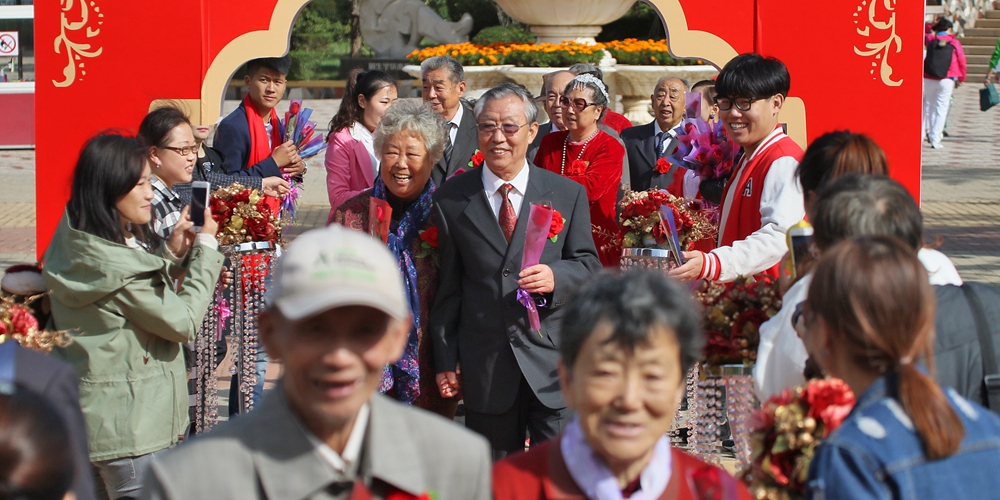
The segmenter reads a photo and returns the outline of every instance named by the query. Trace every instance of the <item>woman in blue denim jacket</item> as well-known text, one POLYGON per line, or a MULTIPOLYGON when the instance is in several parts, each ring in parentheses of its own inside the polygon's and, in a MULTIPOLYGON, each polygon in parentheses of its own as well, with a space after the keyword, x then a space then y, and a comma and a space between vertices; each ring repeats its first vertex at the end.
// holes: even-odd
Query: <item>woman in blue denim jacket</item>
POLYGON ((843 424, 818 446, 809 471, 807 499, 905 499, 996 498, 1000 493, 1000 419, 990 411, 957 395, 952 389, 942 390, 931 377, 915 366, 914 360, 926 359, 933 371, 932 353, 935 299, 925 271, 912 248, 890 236, 865 236, 844 242, 825 253, 816 269, 803 310, 802 321, 797 325, 807 349, 827 374, 844 380, 859 397, 856 405, 843 424))

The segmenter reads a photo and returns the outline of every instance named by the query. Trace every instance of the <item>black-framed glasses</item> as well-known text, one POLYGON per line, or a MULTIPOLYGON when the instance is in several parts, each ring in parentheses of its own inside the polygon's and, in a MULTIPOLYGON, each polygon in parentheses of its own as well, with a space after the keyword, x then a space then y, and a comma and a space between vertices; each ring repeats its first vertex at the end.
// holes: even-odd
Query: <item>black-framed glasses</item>
POLYGON ((749 111, 754 101, 765 99, 764 97, 741 97, 737 98, 719 97, 717 95, 714 99, 715 103, 719 106, 720 111, 730 111, 734 105, 739 111, 749 111))
POLYGON ((479 132, 483 134, 493 134, 499 128, 505 136, 509 137, 514 135, 523 127, 527 125, 527 123, 520 125, 509 123, 498 124, 494 122, 483 122, 477 124, 479 132))
POLYGON ((598 104, 594 102, 588 102, 583 98, 576 98, 571 100, 565 96, 561 96, 559 99, 560 106, 564 107, 568 107, 572 104, 573 108, 578 112, 583 112, 587 107, 591 106, 595 106, 598 104))
POLYGON ((199 147, 197 146, 174 147, 170 146, 163 146, 162 149, 166 149, 171 150, 182 156, 187 156, 193 154, 197 154, 199 147))

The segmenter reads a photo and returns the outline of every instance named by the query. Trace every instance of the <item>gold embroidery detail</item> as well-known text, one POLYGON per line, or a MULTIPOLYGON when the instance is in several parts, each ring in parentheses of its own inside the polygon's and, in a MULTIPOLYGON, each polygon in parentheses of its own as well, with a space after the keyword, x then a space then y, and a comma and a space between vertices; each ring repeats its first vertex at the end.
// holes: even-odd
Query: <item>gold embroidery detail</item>
POLYGON ((853 15, 857 33, 862 36, 867 38, 872 36, 872 28, 874 28, 876 35, 888 31, 887 36, 883 41, 866 43, 864 50, 855 45, 854 49, 857 55, 865 57, 873 57, 870 72, 876 79, 875 70, 879 69, 879 76, 884 84, 888 86, 899 86, 904 82, 902 78, 897 81, 891 78, 893 70, 888 60, 893 45, 895 45, 895 53, 900 53, 902 49, 902 42, 901 37, 897 35, 895 30, 896 18, 895 8, 897 0, 881 0, 884 9, 883 17, 887 12, 888 16, 888 21, 881 21, 877 19, 879 0, 864 0, 853 15), (862 12, 865 6, 868 6, 867 24, 862 24, 863 16, 862 12))
POLYGON ((104 14, 100 13, 100 8, 93 0, 87 5, 87 0, 61 0, 60 35, 54 39, 54 47, 55 53, 60 54, 65 50, 68 62, 63 71, 65 79, 61 81, 52 80, 55 87, 67 87, 86 76, 85 64, 81 57, 91 58, 98 56, 102 53, 103 47, 92 48, 91 43, 82 43, 71 40, 68 34, 85 29, 84 34, 87 38, 95 38, 100 32, 100 27, 103 23, 104 14), (79 21, 70 21, 66 14, 73 10, 75 5, 79 5, 79 21), (94 23, 95 19, 92 14, 96 14, 96 27, 94 23), (77 72, 78 68, 80 73, 78 78, 77 72))

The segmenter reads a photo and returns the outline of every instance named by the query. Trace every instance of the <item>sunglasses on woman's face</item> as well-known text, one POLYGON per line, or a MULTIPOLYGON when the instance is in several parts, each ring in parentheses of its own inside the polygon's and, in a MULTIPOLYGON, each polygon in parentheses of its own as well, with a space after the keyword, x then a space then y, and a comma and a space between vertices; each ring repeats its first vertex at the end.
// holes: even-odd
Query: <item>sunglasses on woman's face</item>
POLYGON ((578 112, 584 111, 587 107, 591 106, 595 106, 598 104, 594 102, 588 102, 583 98, 576 98, 571 100, 565 96, 561 96, 559 99, 559 103, 561 107, 568 107, 572 104, 573 108, 578 112))

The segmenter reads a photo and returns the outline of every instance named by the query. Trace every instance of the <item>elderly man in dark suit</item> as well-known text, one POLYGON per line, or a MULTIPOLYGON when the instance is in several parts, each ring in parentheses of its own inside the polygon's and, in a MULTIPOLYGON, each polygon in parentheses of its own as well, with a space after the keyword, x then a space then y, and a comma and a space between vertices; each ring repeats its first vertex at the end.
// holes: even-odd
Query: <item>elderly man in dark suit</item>
POLYGON ((523 449, 527 430, 533 445, 558 435, 568 415, 557 377, 559 322, 567 296, 601 268, 593 241, 586 192, 580 184, 531 165, 526 158, 527 149, 537 132, 537 109, 526 89, 506 82, 486 92, 475 105, 479 144, 486 160, 483 168, 456 176, 435 192, 435 210, 439 226, 440 261, 439 288, 430 316, 438 385, 443 397, 456 397, 460 383, 466 410, 466 426, 490 439, 495 459, 523 449), (559 234, 545 242, 540 264, 520 269, 531 203, 549 201, 565 222, 559 234), (527 312, 516 296, 521 287, 539 303, 540 331, 530 331, 527 312))
POLYGON ((667 189, 676 179, 680 167, 672 165, 668 172, 660 173, 656 168, 658 159, 670 155, 679 143, 677 136, 680 131, 678 127, 684 118, 685 108, 685 94, 689 87, 685 80, 675 77, 666 77, 659 80, 651 97, 655 120, 649 124, 628 128, 622 132, 622 138, 625 144, 631 171, 631 182, 633 190, 647 190, 651 188, 667 189))
POLYGON ((490 496, 490 457, 485 439, 433 414, 410 408, 375 393, 380 384, 384 367, 400 358, 407 344, 412 317, 396 257, 379 241, 365 234, 336 225, 300 234, 279 260, 274 277, 271 306, 259 315, 260 338, 274 358, 283 362, 283 375, 276 388, 267 394, 259 408, 165 454, 152 463, 152 482, 144 492, 145 499, 271 499, 424 498, 488 500, 490 496))
POLYGON ((466 90, 463 66, 456 60, 445 55, 426 59, 421 63, 422 97, 445 121, 449 128, 449 134, 444 153, 432 172, 432 178, 436 186, 440 187, 444 181, 448 179, 461 169, 468 170, 470 161, 478 148, 475 119, 472 108, 460 99, 466 90))

